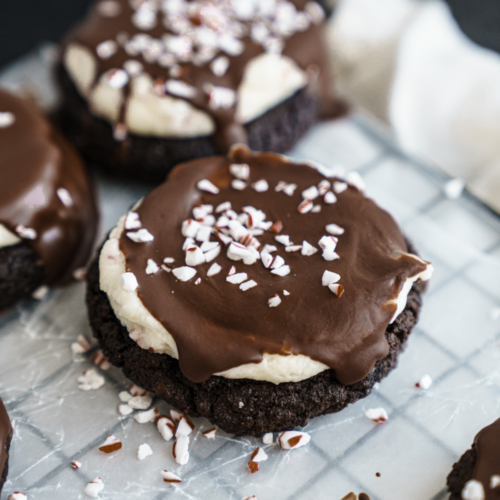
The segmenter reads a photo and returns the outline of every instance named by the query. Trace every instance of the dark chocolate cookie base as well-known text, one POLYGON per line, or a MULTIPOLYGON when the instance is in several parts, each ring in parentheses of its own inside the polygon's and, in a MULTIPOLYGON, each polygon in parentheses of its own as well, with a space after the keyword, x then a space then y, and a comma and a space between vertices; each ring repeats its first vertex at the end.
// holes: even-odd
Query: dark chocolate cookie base
POLYGON ((23 242, 18 244, 0 249, 0 311, 10 307, 18 301, 26 298, 43 283, 45 273, 43 266, 39 265, 37 253, 26 243, 23 242))
POLYGON ((477 454, 474 444, 472 448, 465 452, 457 463, 453 465, 452 470, 448 476, 447 481, 447 485, 450 492, 449 500, 462 500, 462 491, 465 485, 472 477, 477 459, 477 454))
POLYGON ((7 459, 0 477, 0 495, 1 493, 4 485, 7 479, 9 468, 8 459, 10 447, 12 436, 10 436, 7 441, 5 447, 5 449, 7 453, 7 459))
POLYGON ((358 383, 348 386, 340 384, 336 379, 332 370, 327 370, 302 382, 277 384, 246 379, 234 380, 213 376, 205 382, 198 384, 191 382, 180 371, 178 361, 168 355, 151 353, 139 347, 130 337, 115 315, 106 294, 100 290, 97 258, 91 266, 87 280, 87 305, 91 327, 105 354, 113 365, 122 368, 125 375, 138 385, 154 393, 175 407, 194 417, 202 416, 230 434, 259 436, 266 432, 277 432, 305 425, 310 417, 338 412, 348 405, 370 394, 374 384, 378 382, 396 367, 398 354, 404 347, 408 337, 417 320, 421 304, 421 296, 425 289, 425 283, 415 283, 409 295, 406 309, 387 330, 386 335, 390 348, 389 356, 378 361, 370 374, 358 383), (240 408, 240 401, 245 405, 240 408))
MULTIPOLYGON (((65 134, 87 159, 121 176, 133 177, 155 182, 161 182, 175 165, 193 159, 219 154, 212 137, 205 137, 186 139, 172 139, 142 136, 132 134, 123 142, 118 142, 114 139, 111 125, 106 121, 92 115, 85 100, 81 97, 65 69, 59 64, 57 71, 57 76, 63 95, 63 104, 56 118, 65 134)), ((250 148, 256 151, 270 151, 281 153, 288 151, 317 120, 317 99, 306 91, 301 91, 247 125, 246 129, 250 148)))

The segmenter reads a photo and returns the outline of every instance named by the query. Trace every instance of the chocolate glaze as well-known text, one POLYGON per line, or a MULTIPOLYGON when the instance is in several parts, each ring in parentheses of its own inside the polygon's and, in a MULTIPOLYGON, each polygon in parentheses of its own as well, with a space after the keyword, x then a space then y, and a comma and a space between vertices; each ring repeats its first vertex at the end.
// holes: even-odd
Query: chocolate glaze
POLYGON ((213 374, 247 363, 260 363, 263 354, 304 354, 331 367, 342 384, 352 384, 364 378, 372 369, 376 361, 386 356, 389 348, 384 334, 397 306, 386 302, 397 297, 407 277, 421 273, 427 267, 422 261, 408 254, 405 240, 394 220, 352 186, 339 195, 337 204, 329 205, 317 200, 323 206, 320 213, 299 214, 297 207, 302 200, 301 191, 324 180, 323 175, 310 166, 287 162, 282 156, 271 154, 252 154, 247 148, 239 147, 232 150, 230 157, 214 157, 183 164, 172 171, 168 181, 147 195, 137 210, 143 226, 155 236, 154 242, 134 243, 123 233, 119 245, 126 258, 127 268, 136 275, 139 284, 138 295, 146 307, 172 335, 178 347, 180 368, 187 378, 194 382, 203 382, 213 374), (221 273, 209 278, 205 276, 212 262, 195 267, 203 281, 197 287, 191 282, 178 282, 172 273, 161 272, 151 275, 144 273, 149 257, 160 264, 165 257, 175 257, 174 267, 185 266, 181 222, 190 218, 192 208, 202 203, 215 206, 229 200, 236 212, 249 205, 264 211, 268 221, 283 221, 283 232, 296 244, 305 240, 317 247, 319 239, 326 234, 325 224, 336 223, 345 229, 336 249, 341 258, 327 263, 319 252, 309 258, 297 252, 288 254, 269 231, 258 237, 262 244, 275 244, 292 271, 285 277, 274 276, 259 262, 249 266, 228 259, 225 247, 215 261, 224 267, 221 273), (264 178, 269 184, 269 191, 258 193, 249 187, 240 192, 230 188, 229 163, 249 163, 251 183, 264 178), (227 272, 232 265, 259 284, 244 293, 237 286, 226 282, 227 272), (338 298, 320 282, 325 269, 340 274, 346 292, 338 298), (200 179, 208 179, 221 189, 218 195, 200 191, 196 186, 200 179), (274 188, 280 180, 298 185, 293 196, 275 192, 274 188), (276 308, 268 307, 268 299, 278 293, 283 302, 276 308), (290 296, 283 296, 283 290, 290 292, 290 296))
POLYGON ((0 112, 11 112, 16 119, 12 125, 0 129, 0 222, 16 235, 16 227, 20 225, 36 230, 37 236, 35 240, 24 239, 35 249, 45 269, 45 284, 63 284, 71 280, 72 272, 86 263, 91 251, 97 223, 97 213, 91 188, 82 162, 76 153, 39 112, 21 99, 5 91, 0 90, 0 112), (59 197, 57 191, 61 188, 66 189, 72 200, 72 206, 66 206, 59 197))
POLYGON ((495 475, 500 476, 500 418, 493 423, 480 431, 475 438, 474 444, 477 452, 477 458, 472 478, 482 483, 485 491, 485 500, 498 500, 500 497, 500 487, 496 487, 493 491, 490 487, 491 476, 495 475))
POLYGON ((7 447, 10 442, 13 432, 9 417, 3 403, 0 398, 0 476, 4 469, 8 459, 7 447))
MULTIPOLYGON (((101 42, 117 39, 117 35, 125 35, 130 39, 135 35, 142 33, 158 39, 167 34, 175 34, 163 25, 164 14, 160 11, 157 24, 153 29, 141 30, 132 21, 134 10, 127 0, 116 0, 120 7, 120 13, 115 17, 104 17, 98 9, 99 1, 95 2, 85 21, 68 36, 65 43, 77 42, 90 49, 97 61, 97 75, 93 85, 98 83, 102 75, 110 70, 123 68, 123 64, 129 60, 139 61, 143 66, 145 71, 161 88, 161 93, 165 92, 163 85, 167 80, 178 79, 190 84, 197 90, 197 95, 187 101, 208 113, 213 119, 216 127, 215 140, 221 152, 227 152, 231 145, 238 143, 246 143, 246 133, 242 124, 235 123, 236 102, 230 109, 213 109, 209 104, 209 99, 204 87, 207 83, 237 91, 242 81, 245 69, 249 61, 264 52, 263 47, 253 41, 249 35, 243 36, 244 51, 235 57, 220 51, 211 59, 205 63, 179 62, 181 76, 172 78, 169 68, 160 66, 157 62, 149 62, 140 54, 134 57, 127 53, 121 44, 116 53, 107 59, 97 57, 96 48, 101 42), (224 76, 215 76, 210 67, 210 61, 221 55, 228 57, 230 64, 224 76)), ((321 115, 326 117, 338 114, 337 104, 331 94, 323 32, 323 25, 311 23, 310 27, 305 31, 281 38, 285 43, 282 54, 290 57, 305 71, 310 75, 310 89, 322 99, 321 115)), ((125 86, 119 121, 123 122, 126 115, 130 83, 125 86)), ((299 11, 303 10, 308 0, 291 0, 299 11)), ((203 18, 196 16, 190 19, 195 25, 203 22, 203 18)), ((205 4, 226 4, 225 1, 206 1, 205 4)), ((239 21, 248 29, 252 21, 239 21)), ((188 0, 187 4, 194 3, 188 0)))

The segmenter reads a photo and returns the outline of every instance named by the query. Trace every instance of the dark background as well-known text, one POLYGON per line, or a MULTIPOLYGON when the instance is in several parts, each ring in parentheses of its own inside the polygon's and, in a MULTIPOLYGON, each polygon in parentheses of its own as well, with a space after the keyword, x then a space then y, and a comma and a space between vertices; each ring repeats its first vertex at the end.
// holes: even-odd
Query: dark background
MULTIPOLYGON (((70 26, 83 17, 91 0, 0 0, 0 66, 28 51, 41 40, 49 40, 58 41, 70 26)), ((500 52, 500 0, 447 0, 464 32, 475 42, 500 52)))

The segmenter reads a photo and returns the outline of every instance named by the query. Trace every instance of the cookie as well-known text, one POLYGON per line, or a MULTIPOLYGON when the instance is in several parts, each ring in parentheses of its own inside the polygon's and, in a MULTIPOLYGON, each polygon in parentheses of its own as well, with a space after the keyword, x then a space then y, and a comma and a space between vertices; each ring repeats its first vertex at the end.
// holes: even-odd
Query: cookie
POLYGON ((97 220, 97 213, 92 190, 82 161, 73 149, 37 110, 20 98, 5 91, 0 90, 0 198, 0 311, 29 295, 42 285, 55 286, 67 284, 73 279, 73 273, 86 264, 94 242, 97 220))
POLYGON ((134 210, 123 217, 107 239, 89 277, 88 300, 90 322, 110 361, 121 367, 131 379, 192 415, 204 415, 229 433, 257 435, 304 424, 311 416, 337 411, 366 394, 394 365, 395 359, 417 319, 420 303, 421 283, 430 277, 433 267, 411 251, 393 218, 365 196, 360 176, 350 175, 347 181, 334 177, 327 178, 319 165, 294 163, 286 157, 269 153, 258 154, 238 145, 225 157, 205 158, 176 167, 167 182, 148 194, 134 210))
POLYGON ((500 419, 483 429, 476 435, 472 447, 462 455, 459 461, 455 463, 447 479, 447 485, 450 492, 450 500, 496 500, 500 494, 500 453, 499 449, 500 443, 500 419))
POLYGON ((10 445, 13 432, 9 417, 1 399, 0 400, 0 495, 8 474, 8 462, 10 445))
POLYGON ((87 18, 66 37, 57 74, 63 93, 62 119, 71 139, 88 158, 120 175, 129 175, 150 180, 164 180, 168 171, 179 162, 226 152, 234 143, 247 143, 254 149, 283 152, 291 148, 316 119, 319 111, 322 117, 346 111, 332 94, 323 33, 325 14, 321 6, 314 1, 284 0, 280 3, 246 0, 234 3, 197 1, 131 3, 126 0, 96 1, 87 18))

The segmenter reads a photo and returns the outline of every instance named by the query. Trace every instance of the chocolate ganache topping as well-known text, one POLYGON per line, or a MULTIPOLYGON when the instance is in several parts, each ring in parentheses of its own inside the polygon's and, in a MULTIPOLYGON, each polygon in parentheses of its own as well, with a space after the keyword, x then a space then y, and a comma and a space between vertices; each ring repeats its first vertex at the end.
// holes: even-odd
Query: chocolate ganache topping
POLYGON ((472 477, 473 479, 482 483, 485 495, 483 500, 498 500, 500 497, 500 418, 495 422, 481 430, 477 435, 474 442, 477 454, 477 458, 472 477))
POLYGON ((70 281, 74 270, 85 265, 91 251, 96 229, 97 214, 92 191, 83 164, 77 154, 36 109, 20 98, 0 89, 0 224, 22 240, 30 244, 37 253, 45 269, 45 284, 63 284, 70 281))
POLYGON ((388 354, 385 329, 402 308, 398 301, 401 291, 428 270, 429 265, 417 256, 409 254, 405 240, 395 221, 356 187, 338 178, 326 178, 319 170, 308 165, 293 163, 285 157, 270 153, 254 154, 244 146, 234 146, 228 157, 214 157, 195 161, 176 167, 166 182, 146 196, 136 211, 128 214, 118 243, 126 261, 126 272, 122 277, 123 289, 134 291, 147 309, 172 336, 176 343, 181 371, 193 382, 202 382, 214 374, 249 363, 260 363, 264 353, 282 355, 302 354, 333 369, 340 383, 351 384, 365 378, 377 361, 388 354))
POLYGON ((114 125, 116 140, 125 140, 127 132, 126 121, 134 78, 147 75, 152 82, 157 97, 168 95, 185 100, 207 113, 215 122, 215 141, 221 152, 226 152, 233 143, 246 143, 246 131, 235 115, 238 102, 238 92, 248 63, 261 54, 272 53, 290 57, 309 76, 310 90, 321 96, 324 115, 333 113, 335 107, 328 80, 323 32, 324 11, 315 1, 299 0, 103 0, 95 2, 86 20, 67 37, 66 47, 76 43, 91 51, 97 61, 89 83, 90 92, 101 82, 109 87, 122 90, 120 111, 114 125))
POLYGON ((0 478, 5 467, 8 457, 7 450, 7 446, 10 441, 13 432, 9 417, 3 403, 0 398, 0 478))

